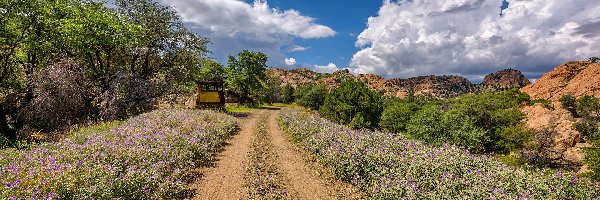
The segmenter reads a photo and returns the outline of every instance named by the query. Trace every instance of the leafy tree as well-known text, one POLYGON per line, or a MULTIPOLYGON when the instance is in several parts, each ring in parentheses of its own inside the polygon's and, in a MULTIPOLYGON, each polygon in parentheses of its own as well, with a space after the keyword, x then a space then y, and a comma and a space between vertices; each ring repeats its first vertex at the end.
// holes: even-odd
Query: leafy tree
POLYGON ((364 82, 348 79, 338 88, 330 92, 326 97, 323 105, 320 110, 320 112, 323 117, 338 123, 347 124, 354 129, 369 128, 374 128, 378 125, 383 109, 382 99, 380 94, 370 89, 364 82))
POLYGON ((568 95, 563 95, 559 100, 561 103, 562 107, 571 113, 573 117, 578 117, 578 114, 576 108, 577 108, 576 103, 576 99, 574 96, 568 95))
POLYGON ((271 104, 281 101, 282 96, 281 92, 282 94, 280 83, 281 82, 278 77, 271 76, 267 76, 266 80, 264 82, 264 89, 260 91, 259 98, 260 102, 271 104))
POLYGON ((294 94, 295 90, 292 86, 288 84, 289 85, 285 85, 282 90, 282 102, 288 104, 294 102, 294 94))
POLYGON ((315 110, 319 110, 323 104, 326 96, 329 91, 326 85, 320 84, 306 84, 298 87, 294 92, 293 98, 294 98, 296 103, 307 108, 315 110))
POLYGON ((226 71, 224 67, 219 63, 212 60, 207 59, 202 62, 203 64, 199 74, 199 80, 204 81, 223 81, 226 75, 226 71))
POLYGON ((256 106, 256 102, 255 99, 258 99, 259 92, 264 88, 263 82, 266 80, 266 73, 265 71, 267 59, 268 59, 266 55, 260 52, 253 52, 245 50, 236 55, 238 57, 230 56, 228 62, 226 83, 228 88, 235 92, 239 97, 240 104, 248 106, 256 106))

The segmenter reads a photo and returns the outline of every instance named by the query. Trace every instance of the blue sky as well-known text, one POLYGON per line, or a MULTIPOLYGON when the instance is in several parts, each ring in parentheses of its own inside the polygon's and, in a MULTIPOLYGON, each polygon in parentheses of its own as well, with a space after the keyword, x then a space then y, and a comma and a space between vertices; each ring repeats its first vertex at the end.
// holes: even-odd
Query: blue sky
POLYGON ((377 74, 387 78, 406 78, 425 75, 460 75, 476 82, 481 81, 486 74, 507 68, 520 69, 529 79, 535 79, 556 66, 571 60, 584 60, 593 56, 599 56, 600 34, 600 1, 580 0, 450 0, 440 1, 418 0, 371 0, 367 1, 327 0, 181 0, 174 1, 158 0, 179 13, 183 22, 196 33, 209 38, 212 43, 209 48, 213 53, 211 58, 226 64, 227 56, 236 54, 244 49, 266 53, 269 57, 268 66, 283 68, 302 67, 321 72, 330 72, 341 69, 348 69, 355 74, 368 73, 377 74))
POLYGON ((335 36, 331 37, 316 39, 303 39, 297 38, 293 41, 300 46, 306 47, 310 47, 307 51, 295 52, 287 53, 288 57, 295 58, 298 63, 325 65, 333 63, 340 67, 346 67, 350 62, 350 57, 360 49, 354 45, 357 35, 361 33, 366 27, 368 17, 375 15, 383 2, 375 0, 365 1, 331 0, 326 1, 320 0, 278 0, 269 2, 272 6, 283 10, 291 9, 295 9, 299 11, 303 14, 317 19, 316 23, 328 26, 337 32, 335 36))

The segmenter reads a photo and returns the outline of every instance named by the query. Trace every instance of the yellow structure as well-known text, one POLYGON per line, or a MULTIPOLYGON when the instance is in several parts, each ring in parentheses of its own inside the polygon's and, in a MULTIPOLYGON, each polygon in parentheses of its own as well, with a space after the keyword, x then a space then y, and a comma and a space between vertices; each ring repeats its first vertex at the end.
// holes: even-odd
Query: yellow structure
POLYGON ((224 91, 223 82, 197 82, 198 84, 196 104, 198 108, 224 108, 225 104, 224 91))

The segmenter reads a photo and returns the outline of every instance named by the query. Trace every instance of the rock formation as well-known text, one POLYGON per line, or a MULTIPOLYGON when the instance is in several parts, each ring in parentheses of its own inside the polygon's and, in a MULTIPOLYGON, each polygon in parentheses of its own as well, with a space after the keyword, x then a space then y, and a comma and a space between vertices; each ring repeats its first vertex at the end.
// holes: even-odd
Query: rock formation
POLYGON ((569 62, 559 66, 551 71, 547 73, 537 80, 535 84, 530 85, 523 88, 522 91, 528 93, 533 99, 547 99, 555 101, 560 99, 559 98, 563 95, 581 96, 586 95, 594 96, 600 98, 600 63, 596 63, 580 61, 576 61, 572 62, 569 62))

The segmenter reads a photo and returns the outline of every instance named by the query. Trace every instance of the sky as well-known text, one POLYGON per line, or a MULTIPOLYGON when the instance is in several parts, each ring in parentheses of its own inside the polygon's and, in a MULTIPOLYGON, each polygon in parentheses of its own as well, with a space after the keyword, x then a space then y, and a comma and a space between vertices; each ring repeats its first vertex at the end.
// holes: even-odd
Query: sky
POLYGON ((288 69, 301 67, 320 72, 330 72, 341 69, 347 69, 354 74, 369 73, 377 74, 387 78, 406 78, 425 75, 461 75, 475 82, 481 81, 486 74, 508 68, 521 70, 527 77, 534 80, 558 65, 571 60, 585 60, 590 57, 600 55, 600 0, 454 0, 437 1, 425 0, 213 0, 158 0, 163 4, 171 7, 179 13, 184 24, 194 32, 210 39, 211 58, 226 65, 228 55, 234 55, 243 50, 259 51, 269 55, 268 66, 288 69))

